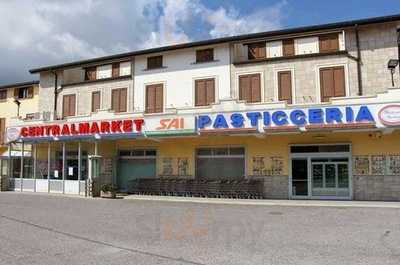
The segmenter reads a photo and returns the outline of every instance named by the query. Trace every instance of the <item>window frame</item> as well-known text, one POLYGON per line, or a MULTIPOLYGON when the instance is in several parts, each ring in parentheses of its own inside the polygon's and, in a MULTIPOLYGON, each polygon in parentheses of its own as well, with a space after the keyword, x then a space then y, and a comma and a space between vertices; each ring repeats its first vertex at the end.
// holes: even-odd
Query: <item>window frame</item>
POLYGON ((247 48, 247 59, 250 61, 254 60, 258 60, 267 58, 267 48, 266 41, 257 41, 259 42, 255 42, 246 44, 247 48), (252 54, 251 51, 251 47, 253 46, 257 46, 254 48, 262 49, 263 47, 264 51, 264 56, 259 56, 261 57, 254 56, 255 55, 250 56, 252 54), (255 57, 254 58, 250 58, 253 56, 255 57))
POLYGON ((243 100, 247 104, 259 104, 264 102, 265 100, 264 81, 264 76, 263 72, 244 72, 242 73, 236 73, 237 77, 236 79, 237 85, 236 94, 237 92, 237 99, 242 101, 242 99, 240 99, 240 79, 242 76, 257 75, 257 73, 260 77, 260 101, 254 102, 250 102, 243 100))
POLYGON ((126 87, 120 87, 118 88, 113 88, 111 91, 111 110, 115 113, 124 113, 128 111, 128 88, 126 87), (121 110, 121 101, 119 101, 119 106, 117 111, 113 106, 113 92, 115 91, 119 91, 119 96, 118 94, 119 100, 121 99, 121 91, 122 91, 124 90, 126 91, 126 95, 125 110, 121 110))
POLYGON ((218 91, 217 90, 217 78, 214 76, 209 77, 197 78, 193 80, 193 106, 196 107, 209 107, 213 104, 218 103, 217 100, 218 91), (196 101, 196 91, 197 85, 196 87, 197 82, 202 81, 206 81, 208 80, 213 80, 214 84, 214 100, 212 103, 203 105, 198 105, 196 101))
POLYGON ((88 67, 84 68, 85 72, 84 74, 85 76, 84 81, 93 81, 98 80, 97 75, 97 66, 90 66, 92 67, 88 67), (90 75, 88 75, 89 72, 94 73, 94 77, 90 75))
POLYGON ((75 117, 77 113, 77 99, 76 94, 72 93, 70 94, 64 94, 62 100, 62 117, 63 119, 71 117, 75 117), (65 99, 68 97, 72 97, 73 96, 74 98, 74 105, 73 114, 68 113, 68 115, 67 116, 65 112, 64 114, 65 99))
POLYGON ((98 111, 100 108, 101 110, 101 100, 102 98, 101 91, 99 90, 95 91, 92 91, 91 94, 91 113, 99 112, 98 111), (94 94, 95 94, 98 93, 99 95, 99 104, 98 109, 95 110, 94 107, 94 94))
POLYGON ((147 115, 155 115, 160 114, 165 112, 165 106, 167 105, 166 98, 166 91, 165 93, 166 87, 166 82, 151 82, 153 83, 148 83, 144 84, 144 114, 147 115), (150 86, 158 86, 156 85, 161 85, 162 87, 162 94, 163 92, 162 99, 162 108, 161 112, 148 112, 147 109, 147 94, 148 96, 147 88, 150 86))
MULTIPOLYGON (((316 102, 319 103, 328 103, 323 101, 322 100, 322 91, 320 74, 320 70, 326 68, 344 67, 344 82, 345 88, 344 86, 345 91, 345 95, 338 98, 342 98, 350 96, 349 85, 349 68, 347 63, 339 63, 337 64, 325 64, 317 65, 316 68, 316 79, 315 79, 317 83, 316 88, 316 102)), ((333 99, 338 97, 332 97, 329 99, 333 99)))
POLYGON ((211 62, 215 61, 215 49, 213 48, 202 48, 204 49, 200 49, 196 50, 196 63, 204 63, 211 62), (200 57, 198 56, 203 52, 208 52, 206 51, 211 51, 211 56, 205 56, 206 59, 199 60, 200 57))
POLYGON ((164 68, 164 60, 163 55, 157 55, 153 56, 148 56, 146 59, 147 63, 147 67, 146 70, 151 70, 164 68), (150 60, 154 60, 158 59, 161 58, 160 63, 160 65, 152 65, 148 62, 150 62, 150 60))
POLYGON ((339 33, 325 33, 327 34, 322 34, 318 35, 318 52, 321 53, 327 53, 340 51, 340 38, 339 33), (329 49, 325 50, 322 50, 321 48, 323 39, 322 41, 321 38, 326 38, 327 36, 329 40, 329 49), (335 45, 337 45, 337 50, 336 48, 334 49, 330 46, 332 46, 332 39, 328 37, 332 37, 333 36, 335 36, 335 45))

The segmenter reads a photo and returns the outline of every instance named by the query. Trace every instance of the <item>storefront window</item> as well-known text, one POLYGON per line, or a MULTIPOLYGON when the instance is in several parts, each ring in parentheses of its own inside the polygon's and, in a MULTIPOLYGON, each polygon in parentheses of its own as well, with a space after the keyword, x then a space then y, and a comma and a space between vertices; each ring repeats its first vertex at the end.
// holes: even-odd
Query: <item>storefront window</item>
POLYGON ((196 177, 200 178, 213 179, 224 179, 241 178, 245 176, 245 152, 244 148, 202 148, 197 150, 196 155, 196 177))

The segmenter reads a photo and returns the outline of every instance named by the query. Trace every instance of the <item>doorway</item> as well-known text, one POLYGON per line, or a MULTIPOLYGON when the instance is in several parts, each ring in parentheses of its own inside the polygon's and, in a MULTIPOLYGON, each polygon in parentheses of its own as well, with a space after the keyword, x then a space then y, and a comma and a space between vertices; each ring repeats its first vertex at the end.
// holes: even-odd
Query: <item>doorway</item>
POLYGON ((333 145, 294 145, 290 147, 291 156, 290 161, 291 165, 290 184, 290 198, 301 199, 351 199, 352 195, 351 174, 351 153, 349 144, 337 144, 333 145))

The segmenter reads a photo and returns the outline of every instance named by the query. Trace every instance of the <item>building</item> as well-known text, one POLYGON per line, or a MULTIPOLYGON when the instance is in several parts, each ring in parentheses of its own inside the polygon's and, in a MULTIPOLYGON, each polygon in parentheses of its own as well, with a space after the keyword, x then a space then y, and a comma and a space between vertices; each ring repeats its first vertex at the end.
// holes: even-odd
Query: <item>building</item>
MULTIPOLYGON (((32 81, 30 82, 19 83, 0 86, 0 176, 7 176, 8 170, 8 159, 10 155, 8 151, 8 146, 6 143, 5 135, 6 129, 10 124, 10 120, 18 117, 22 120, 26 121, 27 120, 34 119, 39 110, 38 105, 39 81, 32 81)), ((20 145, 16 145, 14 152, 10 154, 17 160, 21 157, 20 145)), ((19 175, 20 168, 16 166, 16 167, 12 169, 14 175, 19 175)), ((27 148, 26 155, 29 155, 29 151, 27 148)))
MULTIPOLYGON (((168 191, 182 184, 181 191, 195 190, 200 184, 213 197, 224 188, 235 194, 238 184, 244 190, 255 184, 264 198, 301 198, 375 200, 400 200, 400 79, 399 75, 400 15, 389 16, 237 36, 170 46, 63 64, 32 69, 31 73, 40 74, 39 113, 50 113, 51 119, 22 120, 15 118, 7 131, 8 152, 13 152, 15 144, 32 146, 33 170, 26 174, 20 171, 20 176, 9 174, 10 189, 79 194, 94 194, 100 184, 113 183, 122 191, 135 191, 155 193, 152 189, 168 194, 180 194, 179 190, 168 191), (139 186, 140 180, 148 186, 139 186)), ((12 159, 11 164, 20 163, 24 167, 24 158, 16 162, 12 159)))

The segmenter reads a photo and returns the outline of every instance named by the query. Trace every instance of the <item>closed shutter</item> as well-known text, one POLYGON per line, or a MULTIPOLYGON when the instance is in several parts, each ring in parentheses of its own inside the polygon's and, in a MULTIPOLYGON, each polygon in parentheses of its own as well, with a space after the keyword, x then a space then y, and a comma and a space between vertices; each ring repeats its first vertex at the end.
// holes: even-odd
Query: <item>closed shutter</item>
POLYGON ((209 105, 215 102, 215 80, 213 79, 203 79, 201 80, 196 80, 195 83, 195 106, 204 106, 209 105))
POLYGON ((0 145, 3 145, 5 141, 5 118, 0 118, 0 145))
POLYGON ((293 56, 295 55, 294 40, 292 39, 287 39, 282 41, 283 49, 283 56, 293 56))
POLYGON ((324 68, 320 69, 320 75, 321 97, 321 102, 327 102, 332 97, 338 97, 345 96, 345 86, 344 67, 333 67, 329 68, 324 68))
POLYGON ((118 112, 119 106, 119 91, 117 89, 113 89, 115 90, 112 90, 112 96, 111 109, 116 112, 118 112))
POLYGON ((338 33, 332 33, 334 34, 330 34, 319 36, 319 51, 323 53, 324 52, 329 52, 338 51, 339 49, 339 44, 338 33))
POLYGON ((279 100, 282 101, 287 101, 288 104, 292 104, 292 83, 291 72, 289 71, 285 71, 283 72, 279 72, 278 75, 278 92, 279 100))
POLYGON ((112 77, 115 78, 120 76, 120 63, 113 63, 112 66, 112 77))
POLYGON ((100 110, 100 92, 98 91, 92 93, 92 112, 96 112, 99 108, 100 110))
POLYGON ((113 89, 112 92, 112 110, 115 112, 126 112, 127 110, 127 88, 122 88, 118 89, 113 89))
POLYGON ((266 43, 264 42, 258 42, 260 43, 256 43, 248 44, 248 60, 257 59, 265 58, 266 56, 266 43))
POLYGON ((63 117, 75 116, 76 100, 76 99, 75 95, 64 95, 63 98, 63 117))
POLYGON ((156 113, 163 112, 163 85, 161 84, 158 84, 154 85, 150 85, 146 86, 146 108, 145 108, 147 113, 156 113))
POLYGON ((244 100, 249 103, 260 102, 261 102, 261 83, 260 74, 252 74, 250 75, 244 75, 239 77, 239 98, 240 100, 244 100))

